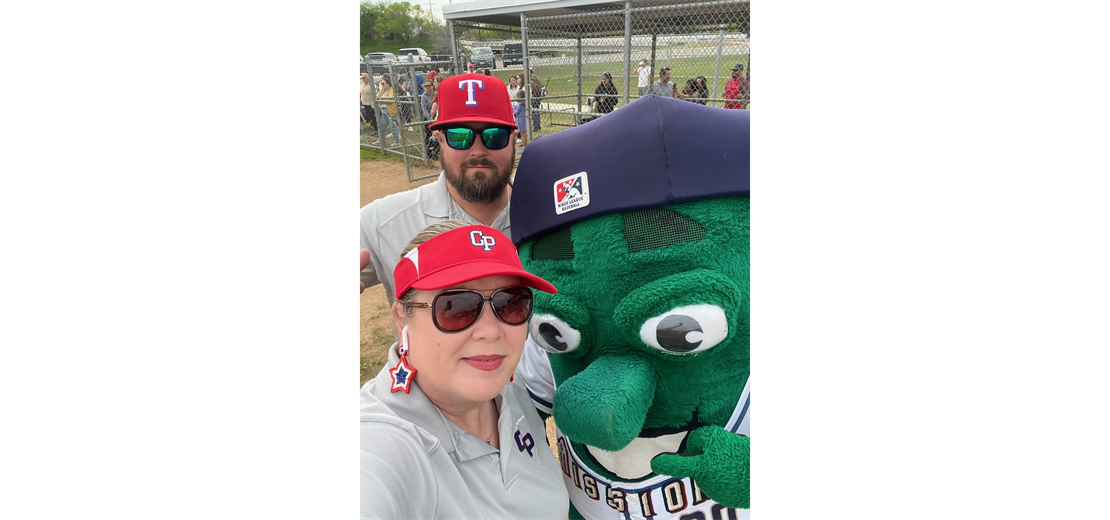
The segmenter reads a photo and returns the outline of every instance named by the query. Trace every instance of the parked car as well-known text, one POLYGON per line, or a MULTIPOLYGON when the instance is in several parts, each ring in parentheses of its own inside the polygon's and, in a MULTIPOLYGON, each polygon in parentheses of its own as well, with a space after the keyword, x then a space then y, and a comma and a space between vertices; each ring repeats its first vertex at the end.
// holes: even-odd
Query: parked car
POLYGON ((523 63, 523 48, 521 43, 510 43, 503 46, 503 65, 523 63))
POLYGON ((427 70, 428 66, 422 66, 424 62, 433 60, 432 58, 423 48, 405 48, 399 50, 398 58, 401 63, 413 63, 417 64, 417 70, 422 72, 427 70))
POLYGON ((474 64, 476 70, 479 69, 496 69, 496 64, 494 59, 494 55, 490 47, 477 47, 473 49, 471 56, 470 62, 474 64))
POLYGON ((365 62, 363 58, 361 56, 360 58, 360 74, 363 73, 367 73, 367 67, 365 62))
POLYGON ((384 72, 388 72, 387 62, 394 62, 395 66, 399 61, 398 59, 394 54, 386 52, 371 52, 366 55, 365 61, 373 73, 379 74, 384 72))

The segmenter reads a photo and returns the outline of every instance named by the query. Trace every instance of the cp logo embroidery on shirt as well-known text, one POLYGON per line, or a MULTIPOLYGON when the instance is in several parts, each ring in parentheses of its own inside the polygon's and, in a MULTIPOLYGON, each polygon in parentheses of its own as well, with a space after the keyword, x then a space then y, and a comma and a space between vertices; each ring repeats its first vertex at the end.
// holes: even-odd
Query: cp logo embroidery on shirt
POLYGON ((475 230, 470 233, 471 244, 477 247, 481 247, 486 251, 491 251, 493 246, 496 244, 494 237, 483 235, 480 230, 475 230))
POLYGON ((459 90, 467 89, 468 98, 465 104, 468 106, 478 107, 478 103, 475 99, 475 84, 480 90, 484 90, 484 84, 483 80, 471 79, 459 81, 459 90))
POLYGON ((525 434, 522 438, 520 431, 516 430, 514 437, 518 449, 522 452, 527 451, 527 452, 531 458, 533 455, 533 449, 535 445, 534 439, 530 433, 525 434))

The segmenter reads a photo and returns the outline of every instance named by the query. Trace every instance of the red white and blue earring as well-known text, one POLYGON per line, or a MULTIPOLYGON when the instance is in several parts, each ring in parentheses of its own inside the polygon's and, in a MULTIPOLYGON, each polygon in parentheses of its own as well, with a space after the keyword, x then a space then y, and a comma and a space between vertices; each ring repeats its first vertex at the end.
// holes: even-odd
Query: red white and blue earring
POLYGON ((391 392, 403 391, 405 394, 409 394, 413 378, 418 371, 407 363, 408 345, 408 337, 407 332, 408 328, 407 326, 402 329, 400 344, 398 348, 398 354, 400 359, 396 366, 388 370, 392 379, 391 392))

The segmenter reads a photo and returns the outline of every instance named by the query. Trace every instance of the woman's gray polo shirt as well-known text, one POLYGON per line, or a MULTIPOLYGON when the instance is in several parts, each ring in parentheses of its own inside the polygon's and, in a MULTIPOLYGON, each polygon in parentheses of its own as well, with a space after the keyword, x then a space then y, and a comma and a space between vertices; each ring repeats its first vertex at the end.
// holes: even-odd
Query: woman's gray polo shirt
POLYGON ((507 384, 495 401, 500 411, 498 426, 501 449, 496 449, 444 418, 415 383, 408 394, 390 392, 391 380, 387 370, 398 362, 395 343, 390 349, 388 365, 361 389, 361 519, 531 518, 566 519, 568 512, 568 496, 559 467, 547 442, 546 431, 520 379, 507 384))

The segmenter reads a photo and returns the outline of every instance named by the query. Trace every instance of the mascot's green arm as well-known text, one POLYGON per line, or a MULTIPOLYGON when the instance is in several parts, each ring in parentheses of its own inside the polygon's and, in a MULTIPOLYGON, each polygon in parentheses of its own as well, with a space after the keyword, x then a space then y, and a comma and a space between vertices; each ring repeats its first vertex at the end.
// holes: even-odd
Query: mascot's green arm
POLYGON ((652 471, 659 474, 693 478, 704 494, 720 504, 730 507, 750 509, 750 474, 749 470, 750 438, 730 432, 719 426, 704 426, 690 433, 687 439, 687 452, 680 454, 660 454, 651 460, 652 471))

